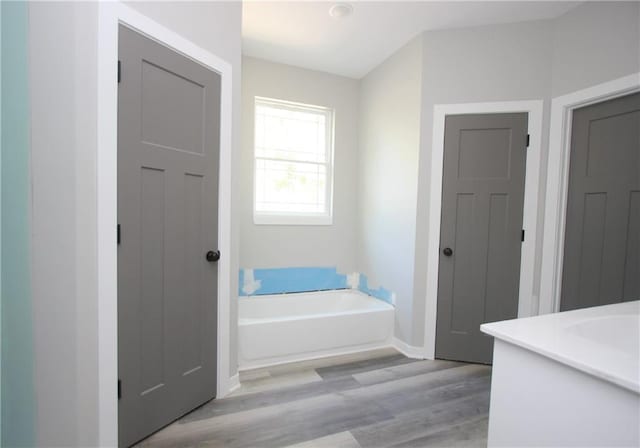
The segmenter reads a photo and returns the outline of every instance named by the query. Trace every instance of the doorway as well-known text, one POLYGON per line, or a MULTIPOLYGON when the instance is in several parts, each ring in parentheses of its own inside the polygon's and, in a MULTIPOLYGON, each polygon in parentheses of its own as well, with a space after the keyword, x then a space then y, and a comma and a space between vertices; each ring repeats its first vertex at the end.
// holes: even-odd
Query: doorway
POLYGON ((127 447, 216 396, 217 377, 216 344, 217 333, 218 229, 218 184, 220 141, 221 76, 188 58, 124 26, 119 26, 118 143, 118 389, 119 444, 127 447))
POLYGON ((451 115, 445 121, 439 273, 438 284, 435 356, 439 358, 491 364, 493 346, 491 338, 482 334, 479 329, 481 323, 518 317, 521 247, 524 240, 523 215, 525 184, 528 118, 527 113, 502 113, 495 114, 451 115))
POLYGON ((571 139, 564 253, 560 307, 562 311, 634 300, 640 298, 640 93, 636 93, 573 110, 571 139))

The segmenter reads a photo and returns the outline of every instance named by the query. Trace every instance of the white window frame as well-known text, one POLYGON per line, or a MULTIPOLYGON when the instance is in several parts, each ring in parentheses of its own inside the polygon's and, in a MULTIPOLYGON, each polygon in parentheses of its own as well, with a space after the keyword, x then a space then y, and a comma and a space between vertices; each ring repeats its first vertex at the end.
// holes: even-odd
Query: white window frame
MULTIPOLYGON (((333 225, 333 199, 334 141, 335 111, 331 108, 257 96, 255 96, 254 103, 253 176, 253 216, 254 224, 261 225, 333 225), (258 186, 256 180, 256 146, 255 142, 256 110, 256 105, 263 105, 293 111, 312 112, 325 115, 326 121, 326 147, 327 160, 323 163, 326 167, 326 176, 325 199, 326 209, 324 213, 284 212, 260 212, 256 211, 257 190, 258 186)), ((301 162, 293 159, 267 159, 260 157, 260 159, 282 161, 301 162)))

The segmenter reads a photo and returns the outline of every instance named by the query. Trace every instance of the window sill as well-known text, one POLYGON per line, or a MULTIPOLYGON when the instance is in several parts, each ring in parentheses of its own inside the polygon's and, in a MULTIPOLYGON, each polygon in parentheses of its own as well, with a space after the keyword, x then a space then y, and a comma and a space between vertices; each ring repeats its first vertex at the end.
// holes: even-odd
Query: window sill
POLYGON ((332 216, 316 216, 294 215, 285 215, 263 214, 253 214, 253 221, 255 225, 296 225, 321 226, 328 226, 333 224, 332 216))

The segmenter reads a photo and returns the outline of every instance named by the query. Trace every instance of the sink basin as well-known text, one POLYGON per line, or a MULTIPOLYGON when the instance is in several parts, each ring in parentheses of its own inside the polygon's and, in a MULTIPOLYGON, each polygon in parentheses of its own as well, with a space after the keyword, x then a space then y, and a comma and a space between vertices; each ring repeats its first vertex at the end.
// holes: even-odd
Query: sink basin
POLYGON ((606 346, 609 349, 618 351, 632 357, 636 357, 640 356, 640 317, 632 315, 610 315, 590 319, 571 324, 567 327, 567 331, 591 342, 606 346))

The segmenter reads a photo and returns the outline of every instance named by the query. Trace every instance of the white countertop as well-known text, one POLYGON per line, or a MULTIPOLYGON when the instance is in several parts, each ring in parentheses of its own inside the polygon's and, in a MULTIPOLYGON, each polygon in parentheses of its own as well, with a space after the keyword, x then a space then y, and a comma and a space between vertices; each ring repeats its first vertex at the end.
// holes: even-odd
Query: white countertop
POLYGON ((490 323, 481 325, 481 331, 503 341, 519 346, 640 394, 640 301, 635 301, 526 318, 490 323))

